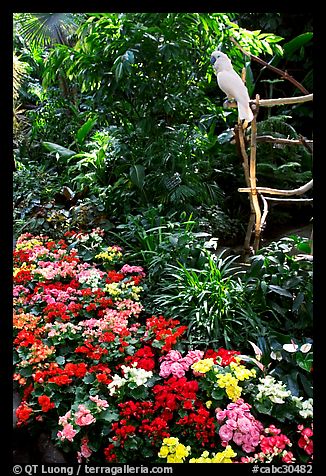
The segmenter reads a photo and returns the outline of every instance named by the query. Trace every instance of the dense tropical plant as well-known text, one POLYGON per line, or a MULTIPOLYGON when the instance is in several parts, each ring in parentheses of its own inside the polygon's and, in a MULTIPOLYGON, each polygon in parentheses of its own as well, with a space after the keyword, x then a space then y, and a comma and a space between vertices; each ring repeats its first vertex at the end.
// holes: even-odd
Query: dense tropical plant
MULTIPOLYGON (((293 238, 284 238, 260 250, 252 259, 248 269, 241 267, 237 256, 224 256, 224 250, 218 257, 207 251, 207 259, 199 262, 201 266, 196 269, 181 264, 166 266, 166 271, 152 293, 152 305, 151 310, 155 313, 164 313, 168 316, 176 313, 189 327, 189 337, 191 341, 209 342, 213 345, 223 345, 227 348, 238 347, 249 349, 249 341, 257 341, 262 337, 273 348, 269 340, 280 328, 292 338, 301 340, 312 336, 312 312, 313 308, 312 265, 309 261, 297 260, 294 253, 301 244, 301 240, 293 238)), ((307 240, 303 240, 302 243, 308 245, 307 240)))

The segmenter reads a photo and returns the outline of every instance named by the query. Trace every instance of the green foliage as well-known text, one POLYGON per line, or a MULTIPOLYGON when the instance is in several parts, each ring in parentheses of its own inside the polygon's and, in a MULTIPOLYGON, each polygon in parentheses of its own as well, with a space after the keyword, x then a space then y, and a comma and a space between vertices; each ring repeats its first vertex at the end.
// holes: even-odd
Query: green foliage
POLYGON ((269 247, 263 248, 253 257, 249 268, 241 271, 236 256, 223 257, 223 253, 216 257, 207 252, 206 260, 197 261, 197 270, 186 264, 168 265, 152 293, 153 312, 177 315, 189 326, 189 339, 193 342, 207 342, 232 348, 239 347, 250 350, 248 342, 252 340, 266 339, 281 328, 295 339, 301 340, 304 335, 308 336, 312 335, 312 266, 310 262, 296 259, 294 252, 299 245, 300 239, 285 238, 277 242, 273 242, 269 247))
MULTIPOLYGON (((280 189, 295 189, 312 179, 312 155, 303 145, 287 145, 262 142, 258 142, 257 147, 257 166, 256 170, 259 186, 263 186, 280 189)), ((291 124, 286 116, 273 116, 257 123, 258 135, 263 135, 272 136, 276 138, 291 139, 299 139, 299 135, 291 124)), ((276 211, 272 209, 271 220, 274 225, 278 224, 287 223, 292 219, 298 208, 298 204, 296 204, 295 209, 288 210, 284 208, 276 211)), ((309 192, 302 197, 309 198, 311 193, 309 192)))
MULTIPOLYGON (((256 83, 247 59, 230 39, 234 38, 248 51, 259 56, 279 58, 282 53, 281 36, 256 28, 252 31, 242 28, 239 14, 233 13, 123 13, 59 14, 15 14, 15 44, 23 59, 31 66, 31 80, 28 88, 32 106, 27 114, 31 124, 31 130, 24 143, 19 146, 18 156, 37 160, 52 159, 58 174, 57 187, 68 186, 76 193, 90 190, 80 206, 89 208, 84 200, 95 201, 100 212, 116 225, 125 223, 125 217, 163 205, 162 215, 183 211, 192 216, 210 233, 223 240, 237 240, 245 229, 248 207, 247 198, 236 191, 243 183, 243 172, 234 145, 229 143, 231 130, 236 120, 236 110, 225 111, 222 106, 223 94, 218 88, 208 59, 211 51, 218 47, 229 54, 238 73, 246 66, 249 90, 256 83), (45 45, 38 37, 59 33, 66 15, 70 30, 62 32, 62 41, 45 45), (51 154, 44 155, 45 147, 51 154)), ((258 160, 259 179, 269 186, 288 187, 311 176, 311 159, 305 150, 273 147, 269 144, 258 144, 259 156, 264 157, 263 163, 258 160)), ((270 119, 261 124, 261 130, 276 132, 282 137, 287 137, 291 127, 270 119)), ((295 55, 299 48, 309 43, 308 34, 288 46, 288 54, 295 55)), ((290 138, 296 134, 293 129, 290 138)))
POLYGON ((233 256, 224 257, 224 252, 216 257, 206 251, 206 258, 199 269, 190 268, 180 263, 176 266, 168 265, 167 270, 157 287, 152 300, 157 312, 165 312, 169 315, 178 315, 182 322, 188 325, 188 337, 190 344, 200 343, 202 345, 225 346, 232 349, 236 343, 244 344, 253 329, 249 328, 257 324, 252 319, 248 321, 245 317, 240 315, 238 311, 244 304, 244 291, 239 275, 241 271, 235 263, 237 257, 233 256))
POLYGON ((296 396, 302 395, 306 398, 312 398, 313 378, 312 372, 313 364, 313 340, 309 337, 294 338, 292 334, 269 330, 265 336, 261 336, 257 339, 256 344, 261 353, 257 357, 268 373, 285 384, 292 394, 296 396))
MULTIPOLYGON (((277 242, 273 242, 268 246, 260 250, 251 260, 251 265, 245 276, 245 290, 252 312, 256 313, 269 330, 277 331, 280 326, 293 337, 300 339, 302 334, 311 335, 312 331, 313 298, 312 275, 312 262, 296 259, 295 250, 299 239, 284 238, 277 242)), ((302 238, 302 242, 309 241, 302 238)))
MULTIPOLYGON (((179 261, 190 266, 195 266, 203 260, 202 248, 209 234, 200 231, 197 222, 193 220, 191 214, 188 218, 184 212, 178 218, 176 212, 167 217, 162 216, 162 206, 146 210, 140 215, 133 216, 131 215, 127 216, 125 224, 118 225, 115 232, 110 232, 114 237, 115 241, 123 246, 127 257, 134 262, 139 264, 145 268, 147 273, 148 284, 151 289, 155 290, 158 283, 166 272, 169 265, 175 264, 179 261)), ((151 295, 148 304, 151 308, 151 295)))
POLYGON ((54 167, 50 167, 47 165, 41 165, 30 160, 27 166, 22 162, 16 162, 17 169, 14 173, 13 190, 13 206, 14 234, 18 235, 24 232, 40 232, 49 228, 46 220, 50 209, 55 206, 52 200, 55 194, 59 192, 60 188, 60 181, 57 172, 54 167))

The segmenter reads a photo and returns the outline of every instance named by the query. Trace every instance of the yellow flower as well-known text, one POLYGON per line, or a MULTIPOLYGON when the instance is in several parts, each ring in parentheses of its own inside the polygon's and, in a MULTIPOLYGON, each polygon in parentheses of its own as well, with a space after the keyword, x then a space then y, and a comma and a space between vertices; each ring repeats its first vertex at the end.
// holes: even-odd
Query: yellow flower
POLYGON ((232 462, 231 458, 235 457, 237 454, 232 450, 231 446, 227 446, 225 450, 216 454, 214 452, 210 458, 209 455, 208 451, 204 451, 199 458, 191 458, 188 463, 232 463, 232 462))
POLYGON ((238 380, 242 381, 251 377, 255 377, 256 376, 256 372, 254 369, 252 370, 247 369, 245 366, 234 362, 230 362, 230 367, 238 380))
POLYGON ((233 385, 233 386, 237 385, 238 381, 232 374, 228 372, 229 373, 223 374, 218 374, 217 377, 217 381, 218 385, 220 388, 224 388, 228 386, 233 385))
POLYGON ((226 392, 229 398, 234 402, 235 402, 240 398, 242 390, 239 386, 227 386, 226 388, 226 392))
POLYGON ((176 448, 175 454, 177 458, 182 459, 183 459, 190 454, 187 448, 182 444, 178 444, 176 448))
POLYGON ((104 291, 108 292, 112 297, 114 297, 119 296, 122 292, 122 291, 119 286, 119 283, 108 283, 110 284, 106 284, 105 288, 104 286, 104 291))
POLYGON ((35 246, 44 244, 42 242, 36 239, 32 239, 27 242, 17 243, 16 246, 16 250, 22 250, 33 249, 35 246))
POLYGON ((198 361, 191 365, 191 367, 195 372, 204 373, 208 372, 212 367, 214 364, 214 360, 211 358, 207 358, 209 359, 203 359, 198 361))
POLYGON ((207 400, 205 404, 207 408, 207 409, 211 409, 210 408, 212 404, 212 402, 213 401, 209 400, 208 401, 207 400))
POLYGON ((238 386, 238 380, 229 372, 225 374, 218 374, 217 377, 217 383, 220 388, 225 388, 227 394, 230 399, 234 402, 240 397, 242 391, 241 387, 238 386))
POLYGON ((170 454, 172 455, 168 455, 167 458, 167 462, 170 463, 178 463, 182 461, 178 461, 174 454, 170 454))
POLYGON ((179 443, 178 438, 173 437, 163 438, 163 443, 158 454, 159 457, 163 458, 167 458, 167 463, 183 463, 185 458, 188 456, 191 450, 190 446, 185 447, 183 444, 179 443))
POLYGON ((162 447, 161 447, 159 452, 158 455, 161 458, 165 458, 167 457, 169 453, 169 449, 168 446, 162 445, 162 447))
POLYGON ((179 442, 178 438, 172 437, 168 437, 170 438, 165 438, 163 439, 163 443, 166 445, 175 445, 179 443, 179 442))

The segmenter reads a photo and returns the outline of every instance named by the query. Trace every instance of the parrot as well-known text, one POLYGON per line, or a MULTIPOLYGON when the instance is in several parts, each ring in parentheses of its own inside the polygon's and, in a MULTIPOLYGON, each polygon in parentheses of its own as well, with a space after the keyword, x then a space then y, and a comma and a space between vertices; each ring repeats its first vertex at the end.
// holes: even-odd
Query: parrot
POLYGON ((219 50, 216 50, 212 53, 210 61, 217 77, 217 83, 220 88, 228 97, 228 99, 235 99, 237 103, 239 119, 247 121, 248 123, 252 121, 254 116, 249 105, 250 98, 249 97, 248 91, 240 76, 236 72, 233 68, 231 61, 227 55, 219 50))

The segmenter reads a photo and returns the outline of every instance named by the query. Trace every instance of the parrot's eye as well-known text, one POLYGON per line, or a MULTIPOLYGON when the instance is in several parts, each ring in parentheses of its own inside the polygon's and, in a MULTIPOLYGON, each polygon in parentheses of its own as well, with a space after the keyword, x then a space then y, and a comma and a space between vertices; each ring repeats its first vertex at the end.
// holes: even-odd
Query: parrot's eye
POLYGON ((216 59, 214 56, 211 56, 210 63, 213 65, 215 63, 216 59))

